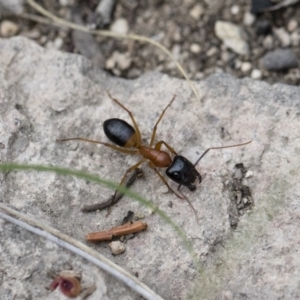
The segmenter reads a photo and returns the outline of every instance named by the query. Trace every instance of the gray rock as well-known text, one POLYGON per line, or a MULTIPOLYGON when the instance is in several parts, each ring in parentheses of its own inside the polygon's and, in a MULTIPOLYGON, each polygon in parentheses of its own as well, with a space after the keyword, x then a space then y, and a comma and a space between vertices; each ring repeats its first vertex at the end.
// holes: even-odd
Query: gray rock
MULTIPOLYGON (((165 140, 179 153, 194 162, 207 147, 226 145, 253 140, 249 146, 209 151, 197 168, 203 177, 195 192, 181 188, 198 212, 199 224, 187 203, 159 189, 163 184, 156 174, 144 164, 145 180, 138 181, 131 189, 151 200, 163 210, 186 232, 201 263, 199 275, 189 253, 173 229, 156 214, 125 196, 106 219, 106 212, 83 214, 80 210, 81 205, 104 200, 111 195, 111 191, 76 178, 64 177, 48 173, 26 172, 10 172, 0 177, 0 201, 81 241, 87 233, 119 225, 128 210, 144 215, 149 228, 126 242, 126 252, 113 258, 105 242, 92 247, 132 273, 138 273, 138 278, 166 299, 219 299, 225 297, 255 299, 300 298, 299 283, 300 258, 298 252, 300 240, 299 141, 300 114, 299 101, 300 88, 278 84, 271 86, 266 83, 249 79, 237 80, 225 74, 217 74, 195 84, 202 101, 194 100, 187 82, 157 73, 149 73, 135 80, 127 80, 112 78, 102 71, 95 69, 88 60, 79 56, 45 49, 24 38, 13 38, 0 42, 0 160, 44 164, 84 170, 118 182, 127 168, 137 162, 137 157, 125 155, 101 146, 81 142, 56 143, 57 138, 79 136, 106 141, 101 124, 106 119, 116 117, 130 121, 126 112, 111 102, 106 93, 107 89, 134 113, 144 139, 149 141, 153 125, 162 110, 176 93, 178 97, 167 111, 157 131, 157 140, 165 140), (236 166, 242 170, 240 178, 234 178, 236 166), (250 171, 254 176, 242 176, 250 171)), ((91 276, 97 284, 97 291, 88 299, 139 299, 139 297, 102 271, 62 249, 0 219, 0 269, 2 298, 63 299, 57 290, 52 294, 44 287, 48 285, 47 268, 54 268, 59 270, 68 266, 91 276)), ((177 185, 169 181, 174 189, 177 185)))
POLYGON ((279 49, 269 52, 261 59, 261 63, 263 67, 267 70, 272 71, 280 71, 287 70, 289 69, 298 67, 299 63, 299 61, 296 55, 292 50, 288 49, 279 49))

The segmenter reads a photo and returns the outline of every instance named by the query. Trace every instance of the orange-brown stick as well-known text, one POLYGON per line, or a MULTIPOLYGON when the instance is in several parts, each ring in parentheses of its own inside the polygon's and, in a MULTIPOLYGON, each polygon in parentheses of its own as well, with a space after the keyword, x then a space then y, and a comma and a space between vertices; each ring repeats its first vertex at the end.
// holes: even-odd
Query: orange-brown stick
POLYGON ((126 235, 139 232, 144 230, 147 229, 147 223, 140 221, 138 221, 134 223, 129 222, 120 226, 109 229, 109 230, 90 233, 86 235, 86 240, 90 242, 95 242, 112 240, 113 237, 126 235))

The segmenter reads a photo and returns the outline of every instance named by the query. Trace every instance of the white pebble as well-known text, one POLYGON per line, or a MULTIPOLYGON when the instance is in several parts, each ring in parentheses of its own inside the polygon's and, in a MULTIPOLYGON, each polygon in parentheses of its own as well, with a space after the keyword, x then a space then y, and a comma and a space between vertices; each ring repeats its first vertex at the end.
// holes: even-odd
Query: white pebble
POLYGON ((297 31, 295 31, 291 34, 290 38, 291 36, 291 42, 293 46, 299 46, 300 37, 297 31))
POLYGON ((116 63, 116 61, 114 57, 114 55, 113 55, 107 59, 106 62, 106 69, 111 70, 115 67, 116 63))
POLYGON ((241 71, 244 73, 246 73, 250 71, 252 67, 251 63, 249 62, 242 62, 241 65, 241 71))
POLYGON ((123 35, 127 34, 129 30, 129 26, 127 20, 123 18, 118 18, 120 19, 115 20, 112 24, 110 28, 112 32, 123 35))
POLYGON ((110 57, 106 60, 106 68, 110 70, 114 69, 116 67, 120 70, 125 70, 129 68, 131 64, 132 60, 129 54, 127 53, 121 53, 117 51, 114 51, 110 57))
POLYGON ((282 27, 278 28, 274 28, 274 31, 276 35, 280 41, 283 47, 286 47, 290 45, 291 44, 291 40, 289 35, 287 31, 282 27))
POLYGON ((234 63, 234 68, 238 70, 239 69, 241 69, 242 62, 238 59, 236 59, 234 63))
POLYGON ((263 40, 263 47, 269 50, 273 48, 274 41, 273 36, 269 35, 267 35, 263 40))
POLYGON ((194 43, 190 45, 190 51, 193 53, 197 54, 201 52, 201 48, 199 44, 194 43))
POLYGON ((258 69, 253 69, 251 73, 251 78, 254 79, 261 79, 262 75, 262 72, 258 69))
POLYGON ((67 6, 71 4, 72 4, 74 3, 69 3, 74 1, 64 0, 59 0, 59 4, 62 6, 67 6))
POLYGON ((216 54, 218 50, 217 47, 213 46, 209 49, 208 50, 206 54, 209 58, 210 57, 216 54))
POLYGON ((6 20, 5 20, 1 22, 0 29, 0 35, 3 37, 11 37, 17 34, 17 33, 19 29, 18 25, 13 22, 6 20))
POLYGON ((247 171, 245 175, 245 178, 249 178, 253 176, 253 172, 251 171, 247 171))
POLYGON ((126 249, 125 244, 119 241, 111 241, 113 242, 109 243, 109 246, 111 249, 112 254, 117 255, 123 253, 125 250, 126 249))
POLYGON ((61 47, 63 46, 63 39, 59 37, 57 37, 57 39, 56 37, 53 43, 53 44, 56 50, 57 48, 58 50, 62 48, 61 47))
POLYGON ((196 5, 191 9, 189 13, 192 18, 196 20, 201 19, 199 18, 203 15, 204 11, 203 7, 199 4, 196 5))
POLYGON ((288 23, 287 28, 289 32, 292 32, 296 30, 298 26, 298 22, 294 19, 291 19, 288 23))
POLYGON ((216 36, 229 48, 238 54, 243 55, 248 54, 249 52, 249 46, 245 39, 245 35, 242 29, 238 26, 232 23, 218 20, 220 21, 216 21, 214 29, 216 36))
POLYGON ((243 22, 245 26, 252 26, 254 24, 255 20, 256 20, 255 15, 254 15, 247 11, 247 13, 246 11, 243 18, 243 22))
POLYGON ((240 7, 237 5, 233 5, 231 8, 231 14, 233 15, 237 15, 240 11, 240 7))
POLYGON ((129 68, 131 64, 132 61, 130 57, 129 53, 120 53, 117 59, 117 64, 119 69, 121 70, 125 70, 129 68))

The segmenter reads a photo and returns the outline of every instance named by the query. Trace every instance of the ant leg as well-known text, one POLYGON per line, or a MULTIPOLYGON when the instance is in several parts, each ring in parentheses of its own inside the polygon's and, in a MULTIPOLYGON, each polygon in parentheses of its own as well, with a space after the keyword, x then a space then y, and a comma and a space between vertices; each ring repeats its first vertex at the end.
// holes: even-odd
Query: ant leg
POLYGON ((164 115, 164 114, 167 109, 172 103, 176 97, 176 96, 175 94, 170 102, 162 112, 158 120, 153 128, 151 139, 150 145, 150 149, 152 147, 156 134, 157 127, 159 123, 164 115))
POLYGON ((175 194, 178 198, 183 199, 184 199, 184 197, 181 193, 181 195, 175 192, 169 185, 166 180, 155 167, 149 164, 150 168, 152 168, 157 174, 163 182, 168 188, 171 192, 175 194))
POLYGON ((63 142, 67 141, 76 140, 93 143, 100 144, 104 145, 105 146, 120 152, 128 154, 137 154, 138 152, 138 150, 128 149, 124 149, 114 145, 108 143, 92 140, 84 138, 76 137, 78 138, 71 138, 56 140, 59 142, 63 142))
POLYGON ((137 124, 131 111, 129 110, 116 99, 112 97, 110 93, 109 92, 108 90, 107 93, 110 99, 112 100, 122 108, 128 113, 133 123, 138 139, 138 143, 141 143, 141 136, 139 128, 137 124))
POLYGON ((150 166, 157 174, 164 183, 169 189, 170 190, 179 198, 187 201, 187 202, 192 209, 195 214, 197 221, 199 224, 199 219, 196 211, 192 204, 188 199, 186 196, 184 196, 180 191, 180 195, 173 190, 169 185, 165 179, 155 167, 154 168, 150 166))
MULTIPOLYGON (((142 159, 137 163, 128 169, 127 170, 124 175, 120 183, 119 182, 119 187, 123 184, 128 174, 136 169, 144 162, 145 162, 145 159, 144 158, 142 159)), ((116 190, 113 196, 113 200, 112 202, 116 201, 115 200, 116 195, 118 192, 118 190, 116 190)))
POLYGON ((163 143, 165 146, 172 154, 177 155, 176 151, 169 145, 165 142, 163 141, 158 141, 160 142, 156 143, 155 148, 155 150, 159 150, 159 152, 163 143))

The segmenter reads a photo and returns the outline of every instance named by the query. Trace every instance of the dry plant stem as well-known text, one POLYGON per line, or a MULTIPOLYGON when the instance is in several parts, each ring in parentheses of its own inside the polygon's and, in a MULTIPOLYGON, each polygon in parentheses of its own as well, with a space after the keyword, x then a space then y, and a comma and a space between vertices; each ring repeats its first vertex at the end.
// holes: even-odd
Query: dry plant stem
MULTIPOLYGON (((97 203, 90 205, 86 205, 82 206, 81 211, 84 212, 92 212, 98 210, 102 210, 106 208, 108 208, 114 204, 116 204, 119 200, 123 198, 124 194, 116 191, 113 195, 108 198, 108 200, 102 203, 97 203)), ((128 188, 137 180, 135 179, 142 177, 143 173, 143 172, 140 168, 136 168, 125 184, 125 187, 128 188)))
POLYGON ((113 239, 113 237, 123 236, 126 235, 139 232, 144 230, 147 229, 147 223, 145 223, 141 221, 138 221, 133 223, 129 222, 117 227, 112 228, 106 231, 103 231, 95 232, 87 234, 86 239, 87 241, 92 242, 108 241, 113 239))
POLYGON ((174 58, 170 52, 163 46, 159 43, 149 38, 143 36, 132 34, 124 35, 105 30, 93 30, 87 27, 76 24, 72 22, 67 21, 58 17, 46 10, 42 7, 32 0, 27 0, 27 3, 33 8, 43 15, 47 17, 52 20, 59 25, 68 27, 72 29, 81 31, 96 35, 107 37, 123 39, 129 39, 145 43, 151 44, 157 47, 165 53, 168 57, 172 59, 183 76, 187 81, 190 87, 194 93, 197 99, 200 103, 200 99, 197 91, 194 85, 190 80, 187 74, 183 68, 174 58))
POLYGON ((155 293, 147 286, 141 282, 135 277, 94 250, 65 234, 55 229, 30 218, 25 215, 7 207, 4 204, 0 203, 0 217, 5 220, 10 222, 51 241, 64 248, 80 256, 90 262, 96 265, 105 271, 112 275, 145 298, 151 300, 164 300, 160 296, 155 293))
MULTIPOLYGON (((19 17, 33 21, 44 24, 52 25, 57 26, 53 21, 46 18, 41 17, 33 14, 25 13, 23 13, 17 16, 19 17)), ((64 28, 66 28, 65 26, 64 28)))

